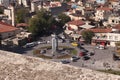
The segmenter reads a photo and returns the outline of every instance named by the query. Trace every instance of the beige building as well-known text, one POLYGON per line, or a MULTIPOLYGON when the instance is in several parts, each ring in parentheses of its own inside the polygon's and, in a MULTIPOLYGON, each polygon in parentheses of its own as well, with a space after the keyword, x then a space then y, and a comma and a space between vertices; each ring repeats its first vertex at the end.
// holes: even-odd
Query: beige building
POLYGON ((120 7, 119 0, 111 0, 109 1, 110 5, 108 5, 112 8, 114 8, 116 10, 120 9, 120 7))
POLYGON ((83 29, 79 26, 81 26, 85 24, 85 22, 81 20, 75 20, 71 21, 65 24, 66 29, 65 30, 64 32, 70 36, 73 40, 78 40, 78 38, 82 35, 79 34, 80 30, 81 30, 83 29))
POLYGON ((14 36, 20 32, 19 28, 14 27, 8 24, 1 22, 0 23, 0 34, 2 39, 4 39, 14 36))

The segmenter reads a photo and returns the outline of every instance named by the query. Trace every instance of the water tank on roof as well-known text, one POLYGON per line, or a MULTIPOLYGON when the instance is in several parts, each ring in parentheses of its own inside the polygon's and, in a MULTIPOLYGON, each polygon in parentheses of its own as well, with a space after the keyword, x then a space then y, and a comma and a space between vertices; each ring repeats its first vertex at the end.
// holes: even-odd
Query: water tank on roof
POLYGON ((74 9, 78 7, 76 6, 78 5, 74 4, 70 7, 74 9))
POLYGON ((120 30, 117 29, 112 29, 112 32, 116 32, 120 30))

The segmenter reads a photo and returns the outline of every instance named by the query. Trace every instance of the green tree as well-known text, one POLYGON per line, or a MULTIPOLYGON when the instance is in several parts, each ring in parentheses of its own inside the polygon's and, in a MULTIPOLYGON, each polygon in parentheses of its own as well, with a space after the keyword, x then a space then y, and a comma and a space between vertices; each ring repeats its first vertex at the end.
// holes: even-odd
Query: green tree
POLYGON ((66 2, 70 2, 72 0, 65 0, 66 2))
POLYGON ((66 24, 65 23, 69 22, 71 20, 70 17, 65 14, 61 13, 63 14, 59 14, 58 17, 59 21, 60 19, 59 24, 59 26, 62 27, 66 24))
POLYGON ((0 8, 0 14, 3 14, 3 10, 4 9, 0 8))
POLYGON ((94 32, 93 32, 89 30, 84 30, 86 31, 82 31, 82 34, 81 32, 83 39, 84 37, 85 42, 87 43, 91 43, 92 37, 94 36, 94 32))
POLYGON ((2 35, 0 33, 0 47, 1 45, 2 35))
POLYGON ((33 17, 35 18, 31 18, 29 22, 29 31, 33 33, 33 35, 39 35, 46 32, 46 31, 50 31, 50 29, 52 26, 53 24, 54 26, 54 21, 55 21, 51 14, 49 14, 51 13, 45 10, 46 9, 41 9, 41 10, 37 12, 37 14, 33 17))
POLYGON ((27 9, 23 7, 17 10, 15 16, 16 14, 15 20, 16 18, 16 23, 24 23, 28 18, 29 13, 28 9, 27 9))

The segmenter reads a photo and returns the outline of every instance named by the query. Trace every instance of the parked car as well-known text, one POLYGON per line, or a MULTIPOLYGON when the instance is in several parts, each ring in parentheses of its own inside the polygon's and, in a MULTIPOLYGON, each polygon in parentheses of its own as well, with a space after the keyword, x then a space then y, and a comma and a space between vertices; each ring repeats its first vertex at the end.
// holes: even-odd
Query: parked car
POLYGON ((41 54, 45 54, 46 52, 46 50, 41 50, 40 52, 41 54))
POLYGON ((61 61, 63 64, 67 64, 71 62, 68 60, 61 60, 61 61))
POLYGON ((72 42, 71 45, 75 47, 79 46, 78 45, 78 43, 76 42, 72 42))
POLYGON ((85 60, 89 60, 91 58, 88 56, 83 56, 83 58, 81 59, 85 60))
POLYGON ((37 44, 45 44, 47 42, 45 41, 38 41, 37 44))
POLYGON ((92 56, 96 53, 93 52, 90 52, 89 55, 92 56))
POLYGON ((89 51, 83 48, 82 50, 81 48, 81 52, 85 53, 85 55, 88 51, 89 53, 89 51))
POLYGON ((101 45, 94 47, 97 49, 101 49, 102 50, 106 48, 103 46, 99 46, 101 45))
POLYGON ((63 40, 62 39, 58 39, 59 44, 60 43, 63 43, 63 40))
POLYGON ((47 42, 48 44, 53 42, 49 40, 47 42))
POLYGON ((99 46, 94 47, 97 49, 99 49, 99 46))
POLYGON ((75 62, 81 58, 77 56, 73 56, 72 58, 71 56, 71 61, 75 62))
POLYGON ((99 47, 99 49, 104 50, 102 49, 106 49, 103 47, 99 47))
POLYGON ((30 42, 32 43, 28 43, 23 47, 28 48, 33 47, 37 45, 37 43, 35 42, 30 42))
POLYGON ((81 57, 86 55, 86 53, 82 52, 80 52, 79 55, 81 57))
POLYGON ((66 39, 65 38, 64 34, 63 36, 61 36, 62 39, 66 39))

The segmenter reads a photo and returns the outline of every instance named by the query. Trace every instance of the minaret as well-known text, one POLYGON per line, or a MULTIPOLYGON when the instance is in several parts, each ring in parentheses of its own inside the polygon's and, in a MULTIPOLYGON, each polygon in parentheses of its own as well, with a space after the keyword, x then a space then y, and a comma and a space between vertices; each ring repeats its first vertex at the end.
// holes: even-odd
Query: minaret
POLYGON ((15 5, 15 2, 13 2, 15 1, 11 2, 10 6, 11 5, 10 7, 11 11, 12 22, 12 26, 15 26, 15 7, 14 9, 15 5))

